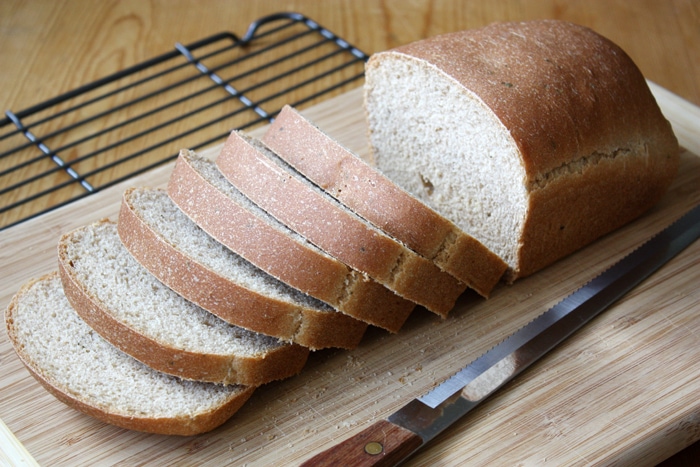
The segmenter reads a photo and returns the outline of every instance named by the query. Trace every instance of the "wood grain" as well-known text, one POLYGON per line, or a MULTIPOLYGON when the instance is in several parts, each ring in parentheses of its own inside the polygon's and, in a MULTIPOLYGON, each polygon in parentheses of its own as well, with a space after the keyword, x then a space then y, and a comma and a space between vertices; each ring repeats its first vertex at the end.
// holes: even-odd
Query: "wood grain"
MULTIPOLYGON (((42 463, 65 465, 89 459, 95 463, 214 460, 218 463, 251 460, 302 460, 321 450, 326 441, 351 435, 455 369, 453 362, 474 357, 531 317, 534 310, 555 302, 574 284, 620 255, 697 199, 698 108, 700 97, 700 2, 693 0, 475 0, 383 0, 300 0, 255 2, 223 0, 5 0, 0 3, 0 103, 14 112, 172 49, 175 42, 189 43, 220 31, 244 32, 251 19, 282 10, 303 12, 369 54, 431 35, 503 21, 548 17, 569 20, 591 27, 623 46, 648 78, 664 87, 654 89, 685 147, 683 170, 670 197, 648 217, 528 281, 484 303, 466 296, 464 310, 444 324, 418 312, 399 339, 373 332, 355 353, 319 352, 310 363, 304 377, 263 389, 237 418, 216 433, 193 439, 171 439, 126 432, 102 425, 61 406, 28 378, 0 331, 0 417, 42 463)), ((453 464, 460 461, 483 462, 508 459, 514 463, 591 464, 616 461, 649 466, 700 438, 694 351, 698 343, 697 245, 530 373, 514 382, 478 414, 447 432, 413 463, 453 464)), ((168 166, 100 194, 100 199, 75 205, 0 234, 0 254, 4 276, 0 298, 2 308, 23 281, 54 267, 55 242, 60 234, 82 222, 116 214, 121 191, 132 184, 160 185, 168 179, 168 166)), ((361 112, 341 113, 332 105, 313 109, 317 117, 361 153, 366 149, 356 138, 361 112)))
POLYGON ((394 424, 386 420, 380 420, 352 437, 345 440, 326 451, 320 453, 303 463, 301 467, 334 467, 341 466, 370 467, 391 467, 398 464, 423 444, 421 437, 411 431, 394 424))
POLYGON ((30 466, 38 466, 38 465, 31 455, 27 452, 25 447, 19 441, 4 423, 0 419, 0 465, 17 466, 23 465, 30 466))
MULTIPOLYGON (((0 332, 0 413, 4 422, 40 464, 69 465, 79 461, 95 464, 171 463, 258 464, 297 464, 324 450, 332 442, 347 439, 423 393, 612 264, 700 201, 700 156, 683 151, 681 169, 667 196, 647 215, 547 269, 512 286, 499 286, 488 301, 467 293, 447 320, 442 321, 423 310, 415 311, 397 336, 371 328, 357 350, 315 352, 300 376, 261 388, 229 422, 211 433, 191 438, 162 437, 122 430, 99 423, 60 404, 33 381, 14 354, 5 334, 0 332)), ((597 319, 459 423, 439 436, 407 465, 528 465, 548 463, 555 465, 653 465, 700 439, 700 373, 695 352, 700 334, 700 295, 696 286, 700 278, 700 243, 696 243, 597 319)), ((0 287, 0 307, 4 307, 25 279, 55 268, 55 243, 60 233, 103 216, 116 216, 125 184, 8 230, 0 238, 0 256, 6 276, 0 287)), ((367 144, 359 89, 309 109, 306 115, 352 150, 361 151, 367 144)), ((684 115, 685 102, 674 96, 658 93, 662 107, 673 123, 692 119, 684 115)), ((162 185, 168 180, 169 166, 129 182, 135 185, 162 185)), ((700 119, 695 119, 695 140, 700 140, 700 119)), ((682 145, 698 144, 681 138, 682 145)))
POLYGON ((647 77, 696 104, 700 104, 700 34, 697 27, 700 16, 700 5, 694 0, 580 0, 566 1, 546 0, 462 1, 396 0, 318 1, 310 0, 267 0, 263 2, 212 0, 130 0, 94 2, 89 0, 5 0, 0 5, 0 61, 5 65, 0 80, 0 101, 8 108, 19 109, 172 49, 176 42, 188 43, 219 31, 231 31, 242 34, 253 19, 278 11, 297 11, 307 15, 368 53, 382 50, 435 34, 482 26, 494 21, 521 20, 547 17, 568 20, 592 27, 621 45, 638 64, 647 77))

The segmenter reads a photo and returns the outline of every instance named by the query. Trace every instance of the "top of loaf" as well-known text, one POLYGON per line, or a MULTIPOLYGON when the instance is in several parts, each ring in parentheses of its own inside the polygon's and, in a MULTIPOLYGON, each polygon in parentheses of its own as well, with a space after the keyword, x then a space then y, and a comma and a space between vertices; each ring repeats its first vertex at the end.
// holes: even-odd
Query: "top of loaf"
MULTIPOLYGON (((609 40, 589 29, 569 22, 554 20, 538 20, 525 22, 495 23, 483 28, 440 35, 373 55, 368 64, 370 68, 390 54, 425 64, 448 76, 484 102, 509 130, 523 156, 523 164, 529 182, 536 182, 537 178, 601 149, 613 141, 629 141, 632 146, 643 140, 645 144, 659 148, 678 148, 670 126, 661 113, 640 71, 625 52, 609 40), (595 107, 596 112, 584 111, 595 107)), ((619 148, 609 147, 606 153, 614 153, 619 148)))

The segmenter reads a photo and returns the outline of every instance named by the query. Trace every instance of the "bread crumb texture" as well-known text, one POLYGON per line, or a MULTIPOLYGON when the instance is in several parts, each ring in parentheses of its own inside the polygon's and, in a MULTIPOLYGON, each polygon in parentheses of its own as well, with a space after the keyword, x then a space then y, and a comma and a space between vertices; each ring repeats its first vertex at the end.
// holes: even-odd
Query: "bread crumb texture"
POLYGON ((666 190, 678 169, 679 154, 677 141, 638 68, 621 48, 589 29, 565 21, 545 20, 514 23, 498 23, 482 28, 433 37, 373 55, 366 66, 365 102, 374 161, 383 173, 476 238, 508 263, 511 275, 527 275, 633 219, 654 204, 666 190), (594 226, 576 219, 596 219, 594 226), (622 201, 616 204, 604 202, 614 198, 622 201))
POLYGON ((118 350, 102 338, 80 318, 70 305, 64 294, 58 274, 53 274, 44 279, 34 282, 19 292, 14 302, 8 329, 20 347, 19 352, 34 371, 72 396, 98 409, 130 416, 167 417, 193 416, 217 407, 226 402, 232 394, 241 390, 241 386, 227 386, 187 381, 155 371, 118 350))
POLYGON ((231 281, 265 296, 290 303, 300 307, 308 307, 329 312, 334 311, 330 306, 305 294, 277 280, 230 250, 206 233, 177 207, 163 190, 138 189, 130 192, 129 201, 139 217, 169 243, 195 261, 231 281))
POLYGON ((76 230, 67 235, 65 243, 67 258, 72 266, 72 272, 80 283, 98 300, 107 307, 116 319, 160 342, 167 342, 177 347, 194 352, 221 355, 233 354, 254 356, 285 345, 276 339, 233 326, 186 300, 160 282, 132 257, 119 240, 115 223, 102 222, 76 230))

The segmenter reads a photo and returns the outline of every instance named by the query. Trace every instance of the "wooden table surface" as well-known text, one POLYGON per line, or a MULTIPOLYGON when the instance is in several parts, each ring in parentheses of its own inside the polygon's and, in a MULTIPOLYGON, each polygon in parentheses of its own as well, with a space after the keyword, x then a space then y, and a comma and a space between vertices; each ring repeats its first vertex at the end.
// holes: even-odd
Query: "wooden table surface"
POLYGON ((297 11, 315 20, 366 53, 371 53, 440 33, 477 27, 496 21, 554 18, 573 21, 592 28, 616 42, 632 57, 647 78, 695 104, 700 106, 700 0, 582 0, 578 1, 534 0, 485 0, 459 1, 399 0, 308 1, 152 0, 96 1, 92 0, 1 0, 0 5, 0 106, 17 111, 134 64, 171 50, 176 42, 189 43, 217 32, 228 31, 243 34, 251 20, 279 11, 297 11))

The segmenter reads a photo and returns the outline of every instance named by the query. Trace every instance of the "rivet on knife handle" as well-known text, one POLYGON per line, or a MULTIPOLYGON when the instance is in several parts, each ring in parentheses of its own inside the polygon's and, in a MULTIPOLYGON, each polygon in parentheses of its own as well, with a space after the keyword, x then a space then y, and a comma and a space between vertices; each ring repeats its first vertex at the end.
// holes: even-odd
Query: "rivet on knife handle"
POLYGON ((404 459, 422 445, 423 441, 417 434, 385 420, 380 420, 361 432, 306 461, 302 466, 308 467, 313 466, 351 466, 355 467, 372 466, 392 466, 404 459))
POLYGON ((307 461, 306 466, 326 465, 341 466, 389 466, 399 464, 494 392, 609 306, 700 237, 700 204, 613 266, 520 329, 422 397, 414 399, 384 420, 377 422, 362 432, 307 461))

